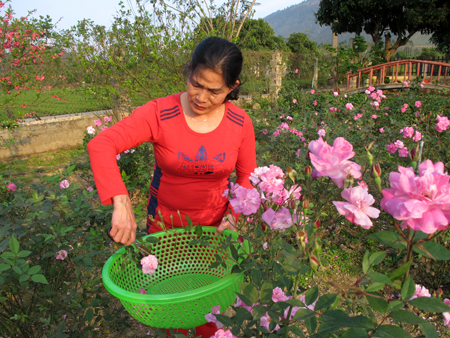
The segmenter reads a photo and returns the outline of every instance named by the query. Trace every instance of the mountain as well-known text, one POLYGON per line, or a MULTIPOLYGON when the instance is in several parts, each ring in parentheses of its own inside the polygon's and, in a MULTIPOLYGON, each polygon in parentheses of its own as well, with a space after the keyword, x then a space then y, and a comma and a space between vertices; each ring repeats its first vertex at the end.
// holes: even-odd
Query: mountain
MULTIPOLYGON (((310 39, 318 43, 331 44, 332 42, 332 34, 330 26, 321 26, 315 23, 316 19, 313 13, 317 12, 321 0, 307 0, 300 3, 278 11, 269 15, 264 18, 275 31, 276 35, 281 35, 287 38, 292 32, 301 32, 307 34, 310 39)), ((428 40, 430 37, 416 33, 411 40, 414 46, 433 46, 428 40)), ((346 33, 338 35, 338 42, 346 41, 350 38, 354 37, 355 33, 346 33)), ((368 35, 363 34, 367 42, 372 42, 372 38, 368 35)))

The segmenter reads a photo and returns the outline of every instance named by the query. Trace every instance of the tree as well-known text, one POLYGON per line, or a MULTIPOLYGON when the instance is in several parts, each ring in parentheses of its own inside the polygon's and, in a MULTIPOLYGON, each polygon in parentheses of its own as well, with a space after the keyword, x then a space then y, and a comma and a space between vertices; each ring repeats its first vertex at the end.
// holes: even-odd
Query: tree
POLYGON ((284 38, 280 36, 276 36, 275 32, 271 26, 263 19, 256 19, 258 20, 249 19, 243 24, 242 31, 237 41, 236 41, 239 47, 244 50, 257 51, 268 51, 273 50, 290 51, 286 45, 284 38))
POLYGON ((231 40, 235 39, 239 36, 244 24, 248 18, 252 16, 253 10, 256 0, 227 0, 222 5, 218 6, 214 4, 214 0, 205 1, 191 0, 175 0, 171 1, 159 0, 146 0, 154 6, 153 11, 155 15, 159 17, 164 16, 172 19, 176 18, 181 22, 187 23, 201 30, 207 35, 212 35, 222 37, 231 40), (215 18, 223 18, 218 20, 215 18))
POLYGON ((318 47, 316 42, 310 40, 308 36, 306 34, 302 33, 292 33, 287 40, 287 45, 293 53, 312 53, 317 54, 318 52, 318 47))
POLYGON ((356 0, 322 0, 316 15, 317 22, 321 25, 326 25, 331 26, 333 32, 338 33, 350 32, 359 35, 364 31, 371 36, 374 44, 378 44, 384 36, 385 42, 385 46, 384 57, 388 60, 394 54, 398 47, 405 45, 414 34, 418 32, 428 34, 436 31, 440 25, 445 23, 450 12, 450 8, 445 0, 395 0, 397 1, 383 0, 362 1, 356 0), (391 39, 394 34, 398 37, 394 44, 391 39))

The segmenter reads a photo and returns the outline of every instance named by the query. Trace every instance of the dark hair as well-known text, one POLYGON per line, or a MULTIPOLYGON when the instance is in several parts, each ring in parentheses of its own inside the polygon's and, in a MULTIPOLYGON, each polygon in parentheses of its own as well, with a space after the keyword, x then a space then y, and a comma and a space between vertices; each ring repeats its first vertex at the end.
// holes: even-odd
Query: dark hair
POLYGON ((242 70, 243 58, 241 51, 235 44, 225 39, 217 37, 208 37, 200 42, 195 49, 191 57, 191 61, 188 65, 188 73, 189 77, 194 74, 198 67, 204 67, 213 70, 222 74, 226 85, 228 88, 232 88, 239 79, 239 85, 234 88, 225 98, 225 102, 229 100, 237 100, 241 83, 239 76, 242 70))

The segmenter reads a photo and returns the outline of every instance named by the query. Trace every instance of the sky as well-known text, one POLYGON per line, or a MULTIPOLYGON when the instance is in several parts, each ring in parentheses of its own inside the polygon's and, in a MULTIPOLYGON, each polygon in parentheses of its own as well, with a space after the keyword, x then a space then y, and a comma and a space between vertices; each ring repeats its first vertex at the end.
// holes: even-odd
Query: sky
MULTIPOLYGON (((62 29, 67 29, 77 24, 78 21, 84 18, 92 19, 95 24, 102 25, 109 27, 117 11, 120 7, 118 4, 120 0, 80 0, 76 1, 56 0, 12 0, 8 4, 10 4, 15 12, 15 16, 25 16, 29 10, 37 9, 33 17, 45 16, 49 15, 55 22, 62 18, 58 24, 57 28, 62 29)), ((254 19, 263 18, 272 13, 302 2, 304 0, 259 0, 260 5, 254 7, 255 11, 254 19)), ((128 1, 134 4, 134 0, 123 0, 128 7, 128 1)))

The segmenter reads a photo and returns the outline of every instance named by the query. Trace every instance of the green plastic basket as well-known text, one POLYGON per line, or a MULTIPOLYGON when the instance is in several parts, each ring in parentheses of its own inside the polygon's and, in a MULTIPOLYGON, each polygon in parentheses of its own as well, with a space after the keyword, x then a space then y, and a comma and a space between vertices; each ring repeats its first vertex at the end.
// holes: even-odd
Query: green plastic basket
POLYGON ((217 250, 230 234, 236 239, 239 234, 233 231, 225 230, 221 235, 215 236, 216 227, 203 227, 203 235, 210 236, 209 246, 205 247, 201 245, 188 245, 192 240, 200 238, 193 232, 187 234, 183 228, 176 229, 169 232, 159 232, 144 237, 152 236, 159 238, 159 242, 153 245, 152 254, 158 258, 158 267, 153 275, 144 274, 135 263, 130 261, 123 247, 110 257, 105 264, 102 271, 103 283, 108 292, 119 299, 132 317, 146 325, 164 329, 177 328, 190 329, 206 323, 205 315, 211 312, 212 308, 220 304, 221 313, 225 311, 230 305, 236 301, 236 292, 241 291, 238 283, 243 281, 243 274, 232 274, 231 269, 234 263, 230 253, 217 250), (222 259, 227 265, 226 269, 220 265, 213 269, 209 268, 211 264, 216 261, 216 254, 220 255, 222 259), (147 294, 139 294, 141 287, 146 290, 147 294))

